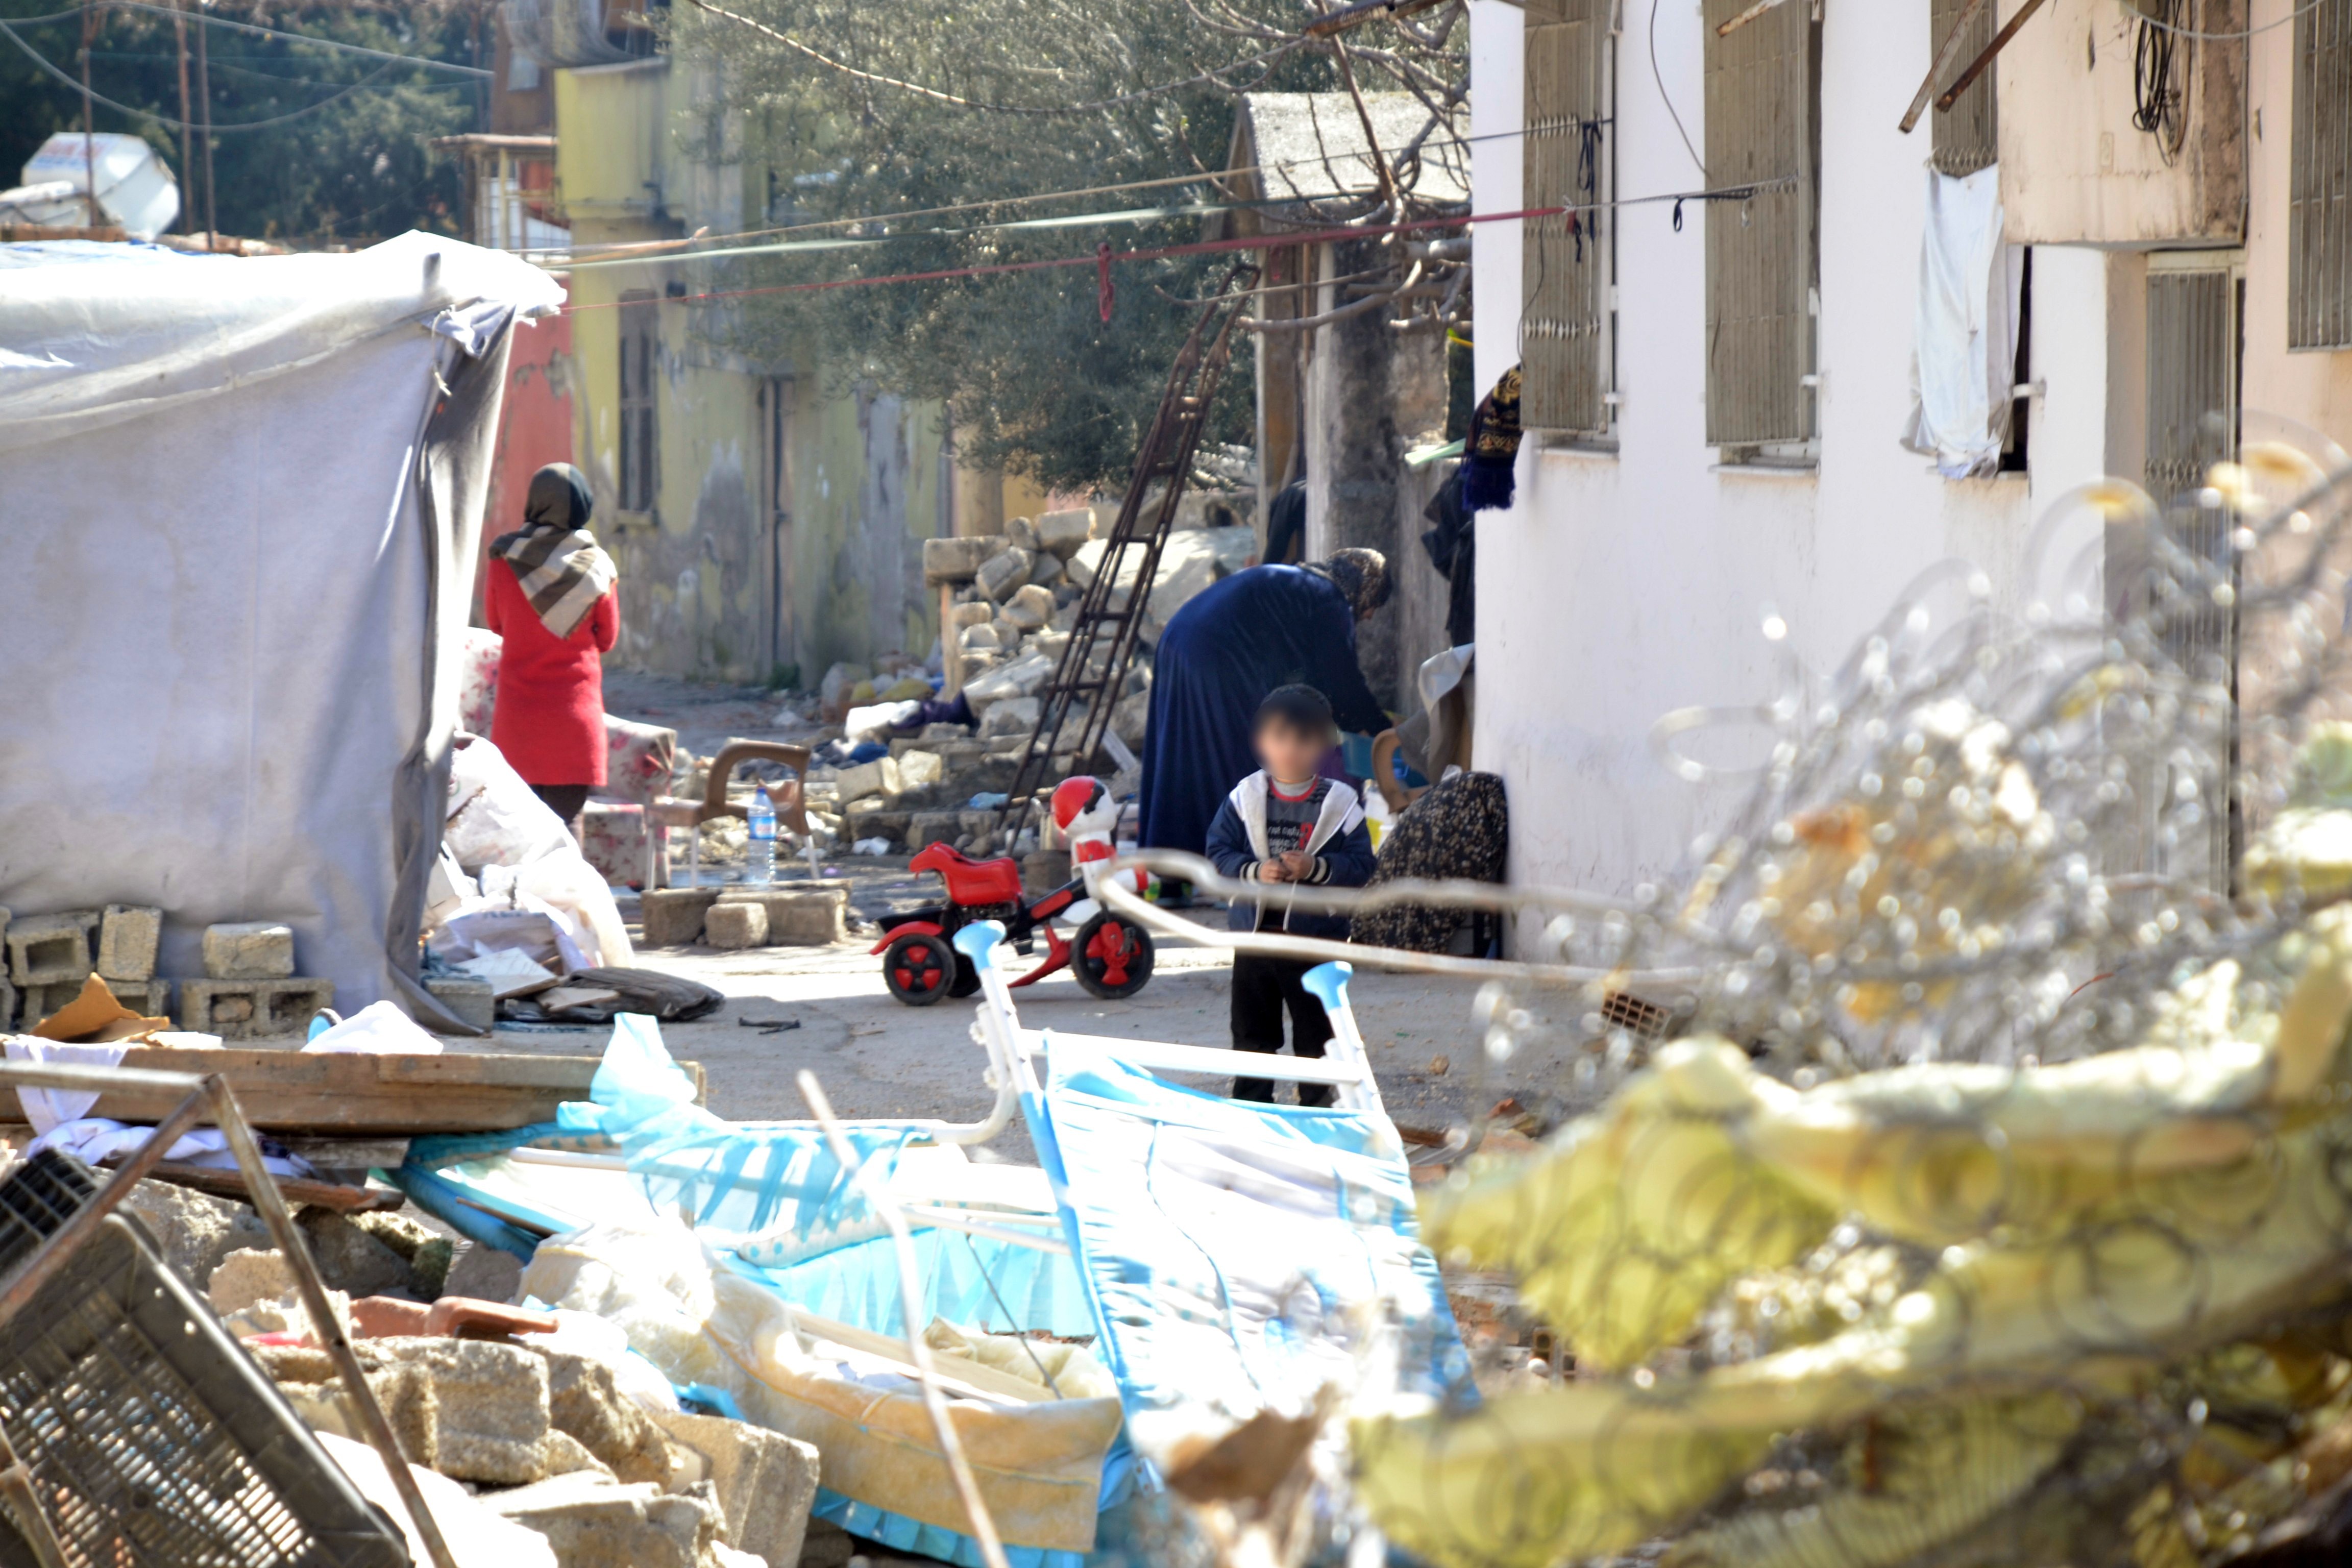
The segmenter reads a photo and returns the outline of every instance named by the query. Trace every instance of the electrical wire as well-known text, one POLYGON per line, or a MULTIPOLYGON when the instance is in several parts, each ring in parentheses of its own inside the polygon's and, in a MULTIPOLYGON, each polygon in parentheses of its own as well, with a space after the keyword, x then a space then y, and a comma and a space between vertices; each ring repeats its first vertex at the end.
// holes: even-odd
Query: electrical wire
POLYGON ((1300 37, 1281 46, 1184 79, 1090 102, 1059 106, 1025 106, 991 103, 964 98, 919 84, 859 69, 827 56, 806 44, 754 19, 702 0, 691 0, 698 8, 751 29, 832 69, 863 81, 891 87, 952 106, 982 111, 1039 117, 1063 117, 1083 114, 1146 100, 1218 79, 1224 75, 1245 67, 1276 60, 1319 40, 1300 37))
MULTIPOLYGON (((87 95, 93 101, 129 115, 142 118, 173 129, 224 134, 265 129, 300 119, 359 91, 377 87, 376 79, 393 68, 389 61, 357 82, 349 85, 327 98, 288 113, 257 121, 228 122, 213 121, 209 126, 186 121, 121 101, 92 91, 87 95)), ((48 60, 17 35, 9 22, 0 20, 0 33, 43 70, 79 95, 85 91, 80 81, 48 60)))
MULTIPOLYGON (((441 61, 424 57, 401 54, 210 15, 202 10, 182 10, 141 0, 99 0, 96 8, 137 11, 183 19, 245 33, 299 41, 331 50, 413 64, 426 68, 442 70, 480 79, 490 79, 496 74, 491 70, 441 61)), ((21 26, 82 19, 85 8, 78 8, 39 16, 5 18, 5 23, 21 26)))
POLYGON ((2179 37, 2202 41, 2234 41, 2246 39, 2292 23, 2328 4, 2330 0, 2308 0, 2294 8, 2287 16, 2242 31, 2220 33, 2198 31, 2146 17, 2129 0, 2117 0, 2146 25, 2179 37))
MULTIPOLYGON (((958 279, 1289 246, 1352 240, 1437 228, 1551 216, 1637 205, 1674 203, 1678 213, 1683 203, 1744 199, 1763 191, 1793 187, 1798 181, 1788 177, 1735 187, 1664 194, 1578 205, 1539 207, 1496 213, 1459 215, 1277 237, 1254 236, 1113 252, 1104 248, 1090 253, 1016 262, 982 264, 915 272, 713 290, 667 297, 668 303, 689 303, 776 294, 826 291, 845 288, 958 279)), ((563 313, 620 307, 623 301, 616 300, 563 306, 563 313)))
POLYGON ((1654 81, 1662 100, 1687 152, 1704 180, 1707 175, 1705 161, 1693 144, 1664 81, 1656 50, 1656 31, 1658 9, 1663 0, 1654 0, 1648 27, 1648 57, 1654 81))

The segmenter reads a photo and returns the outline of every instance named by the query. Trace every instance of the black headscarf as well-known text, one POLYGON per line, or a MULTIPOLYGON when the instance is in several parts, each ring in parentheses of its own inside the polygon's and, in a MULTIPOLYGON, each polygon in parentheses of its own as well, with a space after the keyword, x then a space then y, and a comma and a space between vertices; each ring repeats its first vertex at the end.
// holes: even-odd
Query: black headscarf
POLYGON ((1377 551, 1361 548, 1347 548, 1336 551, 1328 561, 1307 563, 1306 569, 1323 576, 1339 587, 1360 620, 1388 603, 1392 587, 1384 555, 1377 551))

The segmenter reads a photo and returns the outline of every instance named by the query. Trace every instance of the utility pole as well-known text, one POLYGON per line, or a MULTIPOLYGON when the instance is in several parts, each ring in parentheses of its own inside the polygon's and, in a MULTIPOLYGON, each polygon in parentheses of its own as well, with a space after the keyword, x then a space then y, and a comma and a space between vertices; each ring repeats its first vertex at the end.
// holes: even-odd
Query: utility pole
POLYGON ((182 153, 180 177, 183 184, 182 233, 191 232, 194 226, 193 190, 194 176, 192 156, 192 131, 188 52, 184 0, 173 0, 180 110, 182 153))
POLYGON ((90 0, 83 0, 82 19, 81 78, 85 142, 85 223, 92 230, 99 226, 98 190, 95 178, 94 122, 90 55, 95 37, 97 15, 90 0))
POLYGON ((205 185, 207 252, 217 248, 217 227, 213 146, 210 124, 210 100, 205 26, 200 13, 196 33, 199 105, 199 131, 204 149, 205 185))

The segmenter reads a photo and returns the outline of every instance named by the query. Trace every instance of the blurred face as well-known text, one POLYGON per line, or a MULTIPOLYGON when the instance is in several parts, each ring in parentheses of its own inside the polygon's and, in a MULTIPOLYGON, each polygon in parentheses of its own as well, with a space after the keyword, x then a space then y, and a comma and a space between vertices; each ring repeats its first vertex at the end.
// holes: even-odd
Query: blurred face
POLYGON ((1308 732, 1277 718, 1260 726, 1255 736, 1255 749, 1262 763, 1272 779, 1286 784, 1301 784, 1314 777, 1318 763, 1328 748, 1328 738, 1308 732))

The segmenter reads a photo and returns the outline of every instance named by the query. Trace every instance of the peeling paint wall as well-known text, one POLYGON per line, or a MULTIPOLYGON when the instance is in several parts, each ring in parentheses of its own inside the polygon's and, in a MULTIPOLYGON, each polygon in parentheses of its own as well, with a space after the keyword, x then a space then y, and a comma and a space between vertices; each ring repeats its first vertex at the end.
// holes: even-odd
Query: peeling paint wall
MULTIPOLYGON (((867 661, 886 651, 925 655, 936 638, 936 607, 920 583, 920 540, 954 530, 953 469, 943 458, 944 422, 938 407, 877 395, 832 367, 843 357, 814 343, 780 364, 753 364, 712 346, 709 312, 725 306, 675 297, 726 286, 707 263, 646 262, 572 268, 575 457, 597 494, 596 532, 619 564, 622 616, 615 665, 703 679, 761 680, 792 664, 811 683, 835 660, 867 661), (637 513, 620 510, 622 303, 645 299, 656 321, 655 405, 657 457, 654 507, 637 513)), ((740 137, 711 122, 711 66, 659 60, 556 73, 559 181, 580 248, 740 230, 767 174, 740 162, 740 137), (694 149, 716 149, 720 162, 698 162, 694 149)))

